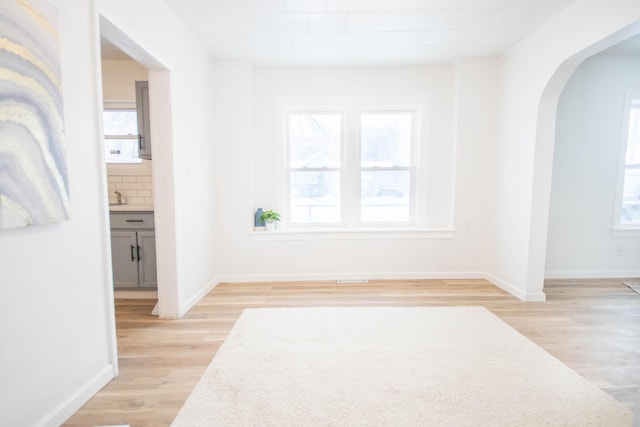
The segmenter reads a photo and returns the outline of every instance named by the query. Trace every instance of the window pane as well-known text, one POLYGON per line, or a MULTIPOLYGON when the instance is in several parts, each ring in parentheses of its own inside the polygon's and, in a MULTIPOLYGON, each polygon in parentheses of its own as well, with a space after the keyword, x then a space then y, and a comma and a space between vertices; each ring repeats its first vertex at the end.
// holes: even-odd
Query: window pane
POLYGON ((626 156, 626 165, 636 164, 636 165, 640 164, 640 109, 635 108, 631 109, 629 127, 626 156))
POLYGON ((361 222, 408 222, 410 218, 410 171, 362 171, 361 176, 361 222))
POLYGON ((139 157, 139 143, 137 138, 133 139, 105 139, 106 159, 107 163, 140 163, 141 161, 139 157))
POLYGON ((290 167, 295 168, 340 167, 341 114, 297 113, 291 113, 289 119, 290 167))
POLYGON ((291 192, 291 222, 295 224, 330 223, 340 223, 340 177, 339 172, 290 172, 291 192))
POLYGON ((411 160, 412 118, 412 113, 366 113, 361 115, 361 167, 371 167, 410 166, 411 160))
POLYGON ((623 199, 621 216, 620 220, 621 224, 640 224, 640 169, 627 169, 625 172, 625 178, 623 192, 623 199))
POLYGON ((137 114, 135 110, 103 110, 103 122, 105 135, 138 135, 137 124, 137 114))

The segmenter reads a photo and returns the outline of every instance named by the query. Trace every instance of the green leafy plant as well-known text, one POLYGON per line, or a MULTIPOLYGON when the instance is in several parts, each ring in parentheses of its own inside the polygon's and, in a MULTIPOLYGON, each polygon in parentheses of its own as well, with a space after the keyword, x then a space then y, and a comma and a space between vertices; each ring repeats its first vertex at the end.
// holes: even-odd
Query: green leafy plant
POLYGON ((280 221, 280 215, 278 212, 271 210, 267 210, 262 213, 260 217, 260 221, 265 222, 273 222, 280 221))

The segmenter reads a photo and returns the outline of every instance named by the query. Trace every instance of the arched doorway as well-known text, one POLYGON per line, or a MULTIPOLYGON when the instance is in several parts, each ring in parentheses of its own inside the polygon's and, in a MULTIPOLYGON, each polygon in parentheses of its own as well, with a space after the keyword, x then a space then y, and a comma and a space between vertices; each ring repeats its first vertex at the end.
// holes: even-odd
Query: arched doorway
POLYGON ((532 201, 532 210, 529 249, 529 265, 527 281, 528 285, 542 290, 544 281, 548 239, 554 150, 556 138, 556 123, 559 98, 567 83, 575 71, 585 60, 602 51, 640 33, 640 21, 639 21, 581 50, 565 60, 557 69, 546 86, 539 103, 536 136, 532 201))

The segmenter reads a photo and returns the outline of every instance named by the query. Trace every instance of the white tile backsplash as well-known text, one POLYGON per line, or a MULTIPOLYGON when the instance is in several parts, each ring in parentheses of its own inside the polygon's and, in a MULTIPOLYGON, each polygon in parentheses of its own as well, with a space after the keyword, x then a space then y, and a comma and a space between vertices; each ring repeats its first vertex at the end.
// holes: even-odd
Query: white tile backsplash
POLYGON ((153 205, 154 201, 153 196, 153 188, 151 175, 108 175, 109 203, 117 203, 117 197, 114 191, 120 191, 122 194, 123 203, 132 204, 144 204, 153 205))
POLYGON ((144 159, 140 164, 108 164, 107 167, 109 197, 109 203, 117 203, 117 198, 114 192, 119 190, 123 196, 123 202, 132 205, 154 205, 152 177, 152 161, 144 159))

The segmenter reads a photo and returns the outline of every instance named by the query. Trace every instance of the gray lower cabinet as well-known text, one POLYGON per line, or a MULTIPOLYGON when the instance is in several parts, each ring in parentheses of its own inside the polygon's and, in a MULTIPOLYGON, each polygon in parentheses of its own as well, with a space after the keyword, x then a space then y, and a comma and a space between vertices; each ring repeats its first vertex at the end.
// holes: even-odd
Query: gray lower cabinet
POLYGON ((153 289, 157 287, 156 248, 155 239, 155 232, 153 226, 153 213, 147 212, 111 212, 111 241, 114 287, 120 289, 153 289))

